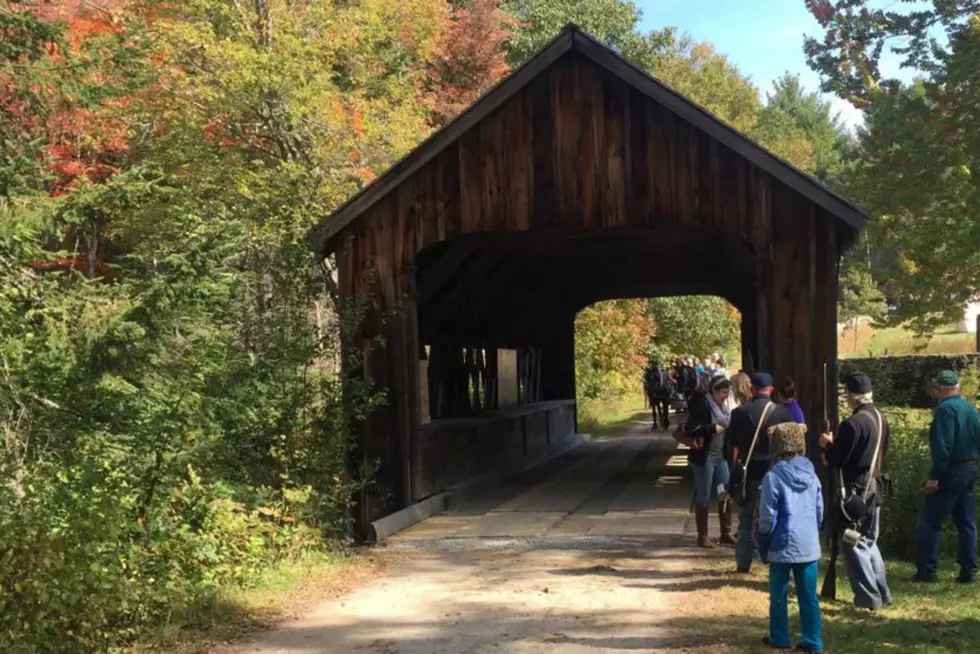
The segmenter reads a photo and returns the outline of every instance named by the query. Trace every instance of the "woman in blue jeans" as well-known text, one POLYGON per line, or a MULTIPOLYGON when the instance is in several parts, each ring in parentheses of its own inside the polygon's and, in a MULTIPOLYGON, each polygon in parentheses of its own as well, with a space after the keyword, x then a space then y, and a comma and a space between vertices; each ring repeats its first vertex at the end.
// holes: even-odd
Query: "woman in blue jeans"
MULTIPOLYGON (((731 411, 728 400, 732 387, 731 381, 721 376, 716 376, 709 381, 707 392, 696 393, 689 402, 689 412, 684 428, 690 446, 689 461, 694 473, 696 494, 694 503, 698 536, 697 543, 699 547, 711 549, 714 545, 708 536, 708 523, 712 493, 715 489, 726 486, 729 480, 729 468, 724 456, 724 433, 730 421, 731 411)), ((726 497, 719 498, 719 517, 721 529, 721 544, 734 545, 736 541, 731 532, 732 522, 732 509, 726 497)))
POLYGON ((760 496, 759 520, 756 538, 761 560, 770 565, 770 606, 769 633, 762 642, 771 648, 788 650, 792 647, 788 618, 789 577, 793 575, 799 604, 802 638, 796 649, 803 652, 822 653, 821 619, 817 588, 820 555, 819 528, 823 518, 823 502, 820 482, 813 465, 806 456, 806 425, 785 422, 770 429, 770 451, 774 464, 763 479, 760 496))

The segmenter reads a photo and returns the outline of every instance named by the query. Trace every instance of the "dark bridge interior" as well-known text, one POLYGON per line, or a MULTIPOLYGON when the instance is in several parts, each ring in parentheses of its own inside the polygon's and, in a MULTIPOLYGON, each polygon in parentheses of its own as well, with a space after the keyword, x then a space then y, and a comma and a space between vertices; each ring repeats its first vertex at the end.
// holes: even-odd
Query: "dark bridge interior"
POLYGON ((722 295, 742 311, 743 361, 757 368, 795 377, 806 416, 823 415, 822 364, 836 361, 836 305, 838 260, 865 220, 861 212, 572 26, 529 62, 330 217, 311 239, 320 253, 336 256, 342 295, 369 298, 372 311, 351 347, 365 350, 363 374, 388 392, 389 401, 370 416, 361 431, 358 466, 380 463, 375 482, 360 496, 360 525, 473 476, 518 469, 553 456, 575 442, 574 316, 583 308, 602 299, 698 294, 722 295), (366 346, 377 335, 384 336, 382 347, 366 346))
POLYGON ((751 250, 715 230, 666 224, 656 229, 579 229, 469 234, 443 242, 419 252, 416 261, 420 336, 426 344, 450 339, 459 342, 494 342, 505 347, 549 340, 552 331, 541 326, 552 315, 563 320, 596 301, 619 298, 701 294, 719 294, 738 306, 748 306, 755 272, 751 250), (709 256, 715 264, 704 263, 709 256))

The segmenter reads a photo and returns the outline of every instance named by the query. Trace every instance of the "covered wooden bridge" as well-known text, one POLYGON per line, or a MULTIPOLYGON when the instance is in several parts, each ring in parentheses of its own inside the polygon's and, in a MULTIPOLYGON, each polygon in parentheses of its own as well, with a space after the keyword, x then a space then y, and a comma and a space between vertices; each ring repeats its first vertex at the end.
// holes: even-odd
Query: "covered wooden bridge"
POLYGON ((863 212, 571 25, 550 45, 328 218, 311 238, 319 253, 336 255, 343 297, 368 296, 371 310, 354 348, 381 334, 384 343, 365 354, 363 373, 388 392, 388 404, 375 410, 362 428, 358 457, 365 466, 379 463, 375 483, 362 497, 359 515, 362 524, 475 475, 517 469, 541 461, 566 447, 575 433, 574 321, 576 313, 596 300, 712 293, 726 298, 742 312, 743 362, 756 368, 794 377, 806 416, 823 414, 822 364, 836 361, 836 308, 839 254, 854 240, 865 219, 863 212))

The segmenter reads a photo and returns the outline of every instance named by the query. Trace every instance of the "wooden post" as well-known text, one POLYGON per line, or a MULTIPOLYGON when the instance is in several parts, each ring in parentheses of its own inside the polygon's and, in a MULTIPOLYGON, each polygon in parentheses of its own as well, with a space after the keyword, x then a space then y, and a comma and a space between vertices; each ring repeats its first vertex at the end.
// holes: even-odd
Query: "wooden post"
POLYGON ((574 341, 574 314, 566 316, 562 316, 548 322, 548 326, 552 328, 546 345, 541 348, 542 359, 541 366, 541 400, 545 401, 571 399, 575 398, 575 364, 574 341))
POLYGON ((754 373, 759 349, 758 342, 757 313, 757 296, 753 293, 750 300, 738 307, 741 314, 740 336, 741 344, 741 369, 750 375, 754 373))

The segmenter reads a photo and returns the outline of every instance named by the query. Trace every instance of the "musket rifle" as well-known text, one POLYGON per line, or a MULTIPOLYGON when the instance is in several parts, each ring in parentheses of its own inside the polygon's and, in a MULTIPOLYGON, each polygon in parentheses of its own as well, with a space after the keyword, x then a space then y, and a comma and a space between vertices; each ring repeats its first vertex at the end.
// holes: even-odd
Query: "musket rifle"
MULTIPOLYGON (((830 557, 829 564, 820 593, 821 598, 836 601, 837 581, 837 563, 839 556, 840 541, 839 526, 833 508, 837 490, 834 486, 835 478, 831 469, 825 452, 822 452, 823 462, 828 471, 826 488, 831 501, 826 502, 825 524, 830 538, 830 557)), ((821 433, 828 433, 832 430, 829 418, 828 365, 824 362, 823 369, 823 404, 824 414, 821 426, 821 433)))

